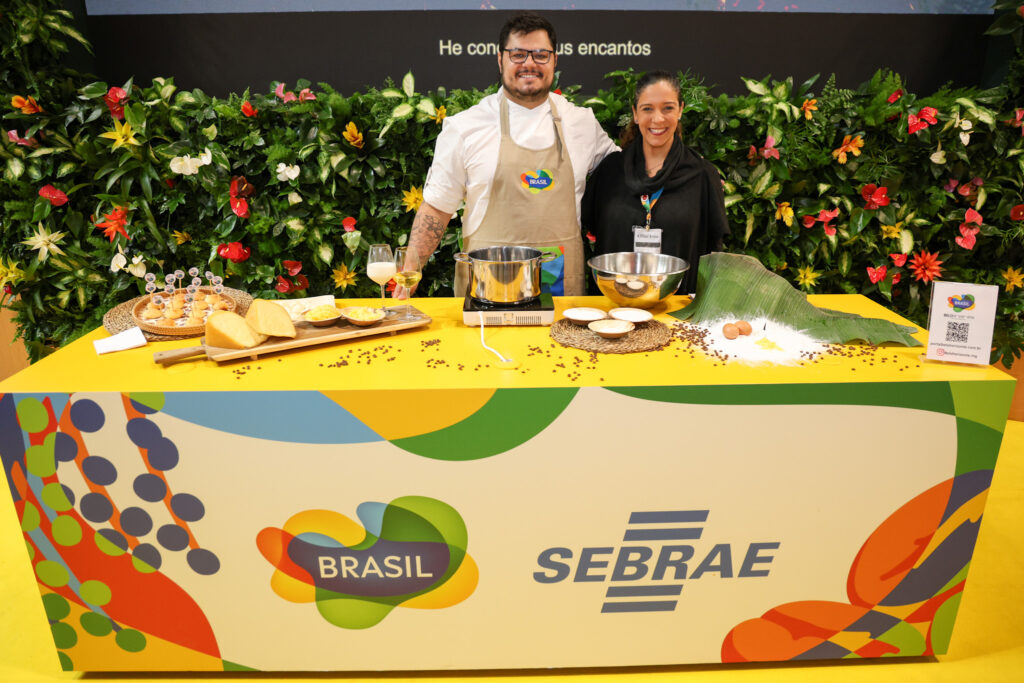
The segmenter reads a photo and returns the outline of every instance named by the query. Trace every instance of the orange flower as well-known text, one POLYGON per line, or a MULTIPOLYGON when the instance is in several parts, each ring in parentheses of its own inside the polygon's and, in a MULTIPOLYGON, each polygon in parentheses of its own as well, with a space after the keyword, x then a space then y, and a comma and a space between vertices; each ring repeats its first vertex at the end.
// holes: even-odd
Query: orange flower
POLYGON ((941 265, 943 261, 938 260, 938 252, 932 253, 923 250, 914 254, 910 261, 909 268, 914 272, 916 280, 921 280, 926 284, 931 281, 940 277, 942 272, 941 265))
POLYGON ((20 109, 22 113, 28 115, 43 112, 42 108, 38 104, 32 96, 24 97, 16 95, 11 98, 11 103, 14 108, 20 109))
POLYGON ((354 147, 360 149, 363 147, 364 143, 363 136, 356 126, 354 122, 350 121, 347 125, 343 133, 343 137, 354 147))
POLYGON ((118 234, 123 235, 126 239, 130 239, 125 228, 127 221, 127 207, 116 206, 111 213, 104 215, 105 220, 94 224, 96 227, 104 230, 104 235, 108 237, 112 243, 118 234))
POLYGON ((813 119, 813 115, 812 112, 818 110, 816 105, 817 101, 816 99, 805 99, 801 106, 801 110, 803 111, 805 119, 809 121, 813 119))
POLYGON ((847 161, 847 154, 850 153, 858 157, 861 153, 860 148, 862 148, 864 143, 860 136, 855 136, 845 135, 842 144, 836 149, 832 151, 832 156, 837 159, 840 164, 845 164, 847 161))

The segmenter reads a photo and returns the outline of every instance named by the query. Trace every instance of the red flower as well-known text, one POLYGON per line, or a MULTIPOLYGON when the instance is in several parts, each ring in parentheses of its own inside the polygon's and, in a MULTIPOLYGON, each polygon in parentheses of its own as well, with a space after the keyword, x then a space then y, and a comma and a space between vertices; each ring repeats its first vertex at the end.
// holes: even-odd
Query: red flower
POLYGON ((866 268, 869 278, 872 284, 876 284, 883 279, 884 279, 887 273, 887 266, 883 265, 877 268, 871 267, 870 266, 866 268))
POLYGON ((242 103, 241 108, 242 113, 247 117, 254 117, 258 115, 258 110, 247 100, 242 103))
POLYGON ((931 253, 923 250, 913 255, 911 259, 909 267, 914 273, 916 280, 920 280, 927 284, 929 282, 940 277, 942 272, 941 265, 943 261, 938 260, 938 252, 931 253))
POLYGON ((775 149, 775 140, 772 136, 768 135, 765 140, 765 144, 760 151, 760 155, 765 159, 772 158, 779 159, 780 155, 779 150, 775 149))
POLYGON ((393 292, 397 286, 397 282, 393 279, 390 279, 386 285, 385 290, 388 292, 393 292))
POLYGON ((976 235, 980 232, 980 228, 970 226, 966 223, 962 223, 959 227, 961 236, 955 238, 955 242, 964 249, 972 250, 976 243, 976 235))
MULTIPOLYGON (((593 233, 588 231, 586 234, 586 237, 589 243, 593 244, 596 243, 596 238, 593 234, 593 233)), ((1024 205, 1021 205, 1022 208, 1024 208, 1024 205)))
POLYGON ((1024 136, 1024 108, 1015 109, 1015 119, 1005 121, 1005 123, 1009 124, 1013 127, 1021 128, 1021 135, 1024 136))
POLYGON ((952 192, 957 186, 959 182, 957 179, 950 178, 946 185, 943 186, 944 191, 948 192, 952 192))
POLYGON ((342 224, 345 232, 351 232, 355 231, 355 227, 357 222, 356 219, 350 216, 343 219, 342 224))
POLYGON ((301 261, 287 260, 283 260, 282 263, 289 275, 294 277, 294 276, 298 275, 302 268, 302 264, 301 261))
POLYGON ((108 237, 111 242, 113 242, 117 234, 123 235, 126 240, 130 238, 126 231, 127 211, 126 207, 117 206, 110 213, 103 216, 105 220, 94 224, 96 227, 104 229, 104 235, 108 237))
POLYGON ((983 220, 981 214, 972 208, 968 208, 965 214, 965 224, 969 223, 973 223, 977 225, 982 225, 983 220))
POLYGON ((1010 218, 1013 220, 1024 220, 1024 204, 1018 204, 1011 209, 1010 214, 1010 218))
POLYGON ((887 205, 891 202, 887 195, 887 187, 883 186, 877 187, 873 184, 867 184, 862 188, 861 193, 865 201, 865 210, 873 210, 887 205))
POLYGON ((241 218, 245 218, 249 217, 249 211, 247 202, 245 198, 251 195, 254 189, 252 185, 248 183, 244 176, 235 176, 231 179, 229 192, 230 196, 229 202, 233 212, 241 218))
POLYGON ((896 267, 902 267, 906 262, 907 258, 907 254, 899 253, 893 253, 889 255, 893 262, 896 267))
POLYGON ((890 104, 894 103, 902 97, 903 93, 903 89, 897 89, 886 99, 890 104))
POLYGON ((51 185, 47 184, 40 188, 38 195, 49 200, 52 206, 61 206, 67 203, 68 199, 67 195, 63 192, 51 185))
POLYGON ((901 273, 899 272, 894 272, 891 282, 892 285, 895 285, 899 283, 901 279, 901 273))
POLYGON ((277 276, 277 284, 275 285, 275 289, 280 292, 286 294, 295 291, 300 291, 306 289, 309 284, 308 280, 304 275, 300 275, 292 280, 290 280, 282 276, 277 276))
POLYGON ((235 263, 240 263, 248 259, 252 249, 243 246, 240 242, 232 242, 227 244, 222 243, 218 245, 217 252, 219 256, 235 263))
POLYGON ((805 228, 812 228, 816 220, 815 216, 809 214, 802 217, 802 221, 805 228))
POLYGON ((557 94, 561 95, 562 93, 561 89, 559 88, 552 91, 556 94, 557 94))
POLYGON ((930 107, 923 107, 916 116, 912 114, 908 115, 908 133, 913 134, 925 129, 929 126, 937 123, 937 109, 930 107))
POLYGON ((299 92, 298 99, 300 102, 312 100, 316 100, 316 96, 311 91, 309 88, 304 88, 299 92))
POLYGON ((103 99, 107 106, 109 111, 113 118, 120 120, 124 118, 124 106, 128 99, 128 94, 124 89, 115 86, 110 88, 103 99))

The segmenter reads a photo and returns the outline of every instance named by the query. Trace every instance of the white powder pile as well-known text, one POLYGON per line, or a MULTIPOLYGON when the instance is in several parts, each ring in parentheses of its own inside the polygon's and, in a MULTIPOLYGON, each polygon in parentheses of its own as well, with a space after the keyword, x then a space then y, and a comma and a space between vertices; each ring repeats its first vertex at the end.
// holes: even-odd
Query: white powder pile
POLYGON ((722 360, 758 363, 794 364, 801 360, 812 358, 826 351, 828 345, 815 340, 803 333, 771 320, 761 318, 749 321, 753 330, 750 335, 741 335, 734 339, 727 339, 723 333, 723 325, 737 321, 723 319, 700 325, 708 332, 704 340, 707 345, 706 352, 722 360))

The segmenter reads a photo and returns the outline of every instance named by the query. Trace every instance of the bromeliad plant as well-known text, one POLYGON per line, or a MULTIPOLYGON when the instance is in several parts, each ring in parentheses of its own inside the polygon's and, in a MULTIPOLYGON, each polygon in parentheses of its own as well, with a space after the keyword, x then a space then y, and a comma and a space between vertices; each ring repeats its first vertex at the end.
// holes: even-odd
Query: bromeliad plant
MULTIPOLYGON (((171 78, 156 78, 150 85, 101 83, 63 69, 60 63, 68 39, 83 42, 56 0, 16 0, 0 21, 5 69, 0 74, 7 134, 1 138, 0 286, 33 358, 98 325, 105 310, 144 291, 143 275, 196 266, 224 277, 227 284, 266 298, 330 294, 371 298, 378 290, 364 275, 369 243, 405 243, 443 118, 471 106, 486 93, 464 90, 418 93, 411 73, 395 84, 344 96, 325 84, 271 82, 264 92, 250 91, 215 99, 198 90, 180 90, 171 78)), ((726 249, 751 254, 806 292, 863 292, 920 323, 927 313, 930 281, 938 279, 995 284, 1001 288, 995 355, 1008 364, 1024 345, 1024 107, 1019 106, 1024 60, 1018 52, 1006 84, 997 90, 947 89, 922 98, 908 91, 899 76, 884 69, 856 90, 839 89, 834 81, 745 80, 747 95, 714 97, 696 76, 682 75, 685 139, 722 171, 732 233, 726 249)), ((628 119, 635 73, 623 70, 609 75, 613 87, 584 102, 614 136, 628 119)), ((458 248, 458 230, 448 230, 438 255, 426 266, 423 294, 451 294, 451 254, 458 248)), ((1020 40, 1022 17, 1007 11, 992 28, 1020 40)))

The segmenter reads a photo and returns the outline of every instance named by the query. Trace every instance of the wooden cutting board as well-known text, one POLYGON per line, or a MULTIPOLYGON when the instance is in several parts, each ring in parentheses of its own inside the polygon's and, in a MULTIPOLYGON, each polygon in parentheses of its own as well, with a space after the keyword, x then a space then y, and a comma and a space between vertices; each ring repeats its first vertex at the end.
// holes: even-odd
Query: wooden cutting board
POLYGON ((372 326, 362 327, 351 324, 342 319, 338 324, 326 327, 314 327, 310 322, 296 322, 296 338, 272 337, 260 345, 246 349, 231 349, 205 345, 176 349, 154 353, 154 363, 168 364, 192 357, 204 355, 208 358, 217 362, 245 359, 257 360, 260 356, 298 348, 383 334, 394 334, 403 330, 426 326, 432 322, 432 318, 411 306, 399 306, 390 308, 395 314, 372 326), (412 320, 404 320, 407 310, 415 316, 412 320))

